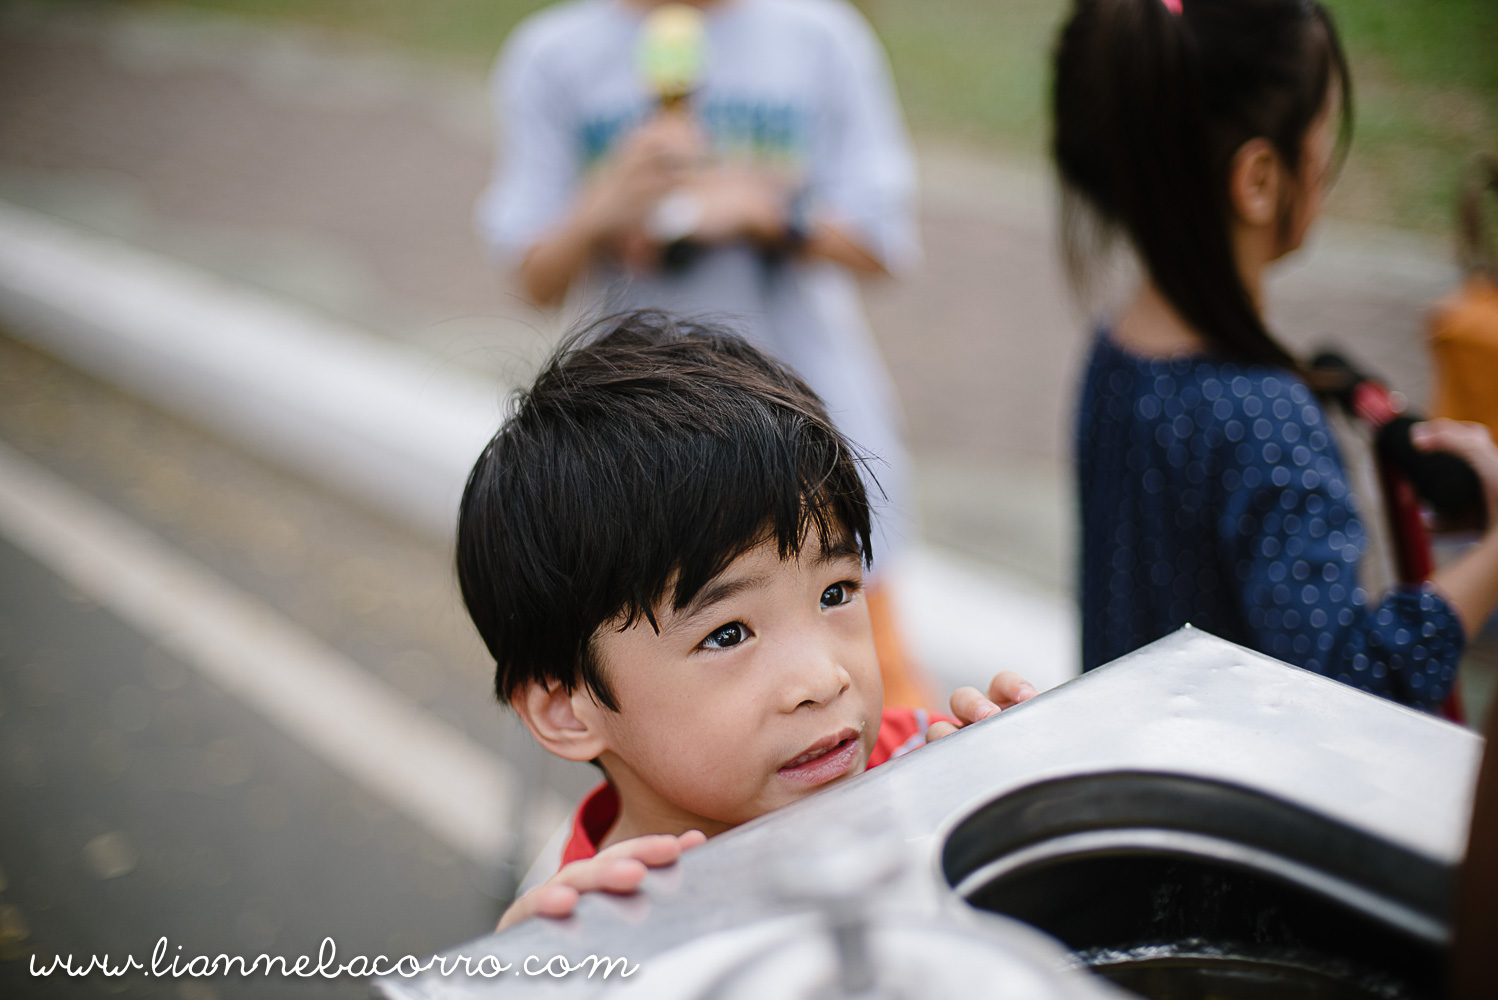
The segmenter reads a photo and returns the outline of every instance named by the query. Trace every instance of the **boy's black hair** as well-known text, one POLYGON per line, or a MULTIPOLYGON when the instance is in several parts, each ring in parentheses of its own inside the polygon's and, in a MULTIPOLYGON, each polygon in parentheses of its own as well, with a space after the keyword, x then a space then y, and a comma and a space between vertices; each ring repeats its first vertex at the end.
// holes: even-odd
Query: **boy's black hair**
POLYGON ((679 610, 738 555, 773 537, 782 559, 795 556, 812 528, 825 548, 852 540, 866 561, 871 559, 870 512, 858 469, 864 461, 832 424, 816 394, 792 372, 725 329, 652 310, 609 316, 563 342, 530 388, 517 396, 511 414, 484 450, 468 479, 460 507, 456 549, 457 575, 468 611, 496 662, 495 692, 505 702, 529 683, 560 684, 569 694, 581 687, 612 711, 619 707, 593 650, 592 637, 606 623, 656 622, 652 609, 667 599, 679 610))

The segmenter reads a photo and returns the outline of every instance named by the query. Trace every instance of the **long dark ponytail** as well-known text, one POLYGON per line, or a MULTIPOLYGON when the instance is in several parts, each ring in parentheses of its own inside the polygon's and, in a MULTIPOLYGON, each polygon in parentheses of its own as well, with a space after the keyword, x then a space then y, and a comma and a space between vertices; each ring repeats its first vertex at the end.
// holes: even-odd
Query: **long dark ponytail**
MULTIPOLYGON (((1053 100, 1053 151, 1063 184, 1063 240, 1073 279, 1083 273, 1095 248, 1089 236, 1096 224, 1126 233, 1158 289, 1214 348, 1240 360, 1298 369, 1295 358, 1272 336, 1239 276, 1231 239, 1228 176, 1234 152, 1250 138, 1265 137, 1292 174, 1301 167, 1303 139, 1334 86, 1341 86, 1340 158, 1350 137, 1352 106, 1347 63, 1330 16, 1316 0, 1115 0, 1078 0, 1056 46, 1053 100)), ((1286 203, 1280 212, 1287 225, 1292 204, 1286 203)))

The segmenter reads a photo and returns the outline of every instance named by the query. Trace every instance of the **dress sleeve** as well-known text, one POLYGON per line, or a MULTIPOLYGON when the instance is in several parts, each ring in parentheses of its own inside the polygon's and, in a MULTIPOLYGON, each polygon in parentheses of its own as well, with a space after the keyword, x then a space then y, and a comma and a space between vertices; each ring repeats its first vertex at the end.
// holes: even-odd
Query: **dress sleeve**
POLYGON ((872 29, 851 6, 840 4, 827 7, 829 57, 823 68, 823 106, 812 133, 811 210, 826 213, 835 222, 848 226, 888 269, 894 273, 917 265, 921 256, 915 216, 915 163, 886 57, 872 29))
POLYGON ((1295 380, 1268 378, 1254 391, 1235 383, 1240 408, 1223 425, 1225 455, 1221 484, 1227 499, 1218 531, 1237 581, 1241 615, 1259 650, 1379 695, 1426 709, 1437 707, 1451 689, 1466 638, 1452 607, 1429 585, 1395 588, 1376 604, 1370 603, 1357 577, 1366 541, 1328 424, 1305 386, 1295 380))
POLYGON ((491 96, 497 122, 497 142, 493 175, 477 206, 477 228, 486 245, 500 257, 512 260, 519 258, 543 233, 562 218, 574 198, 581 174, 579 141, 570 124, 574 116, 567 113, 566 89, 549 68, 550 33, 532 24, 516 31, 499 57, 491 81, 491 96))

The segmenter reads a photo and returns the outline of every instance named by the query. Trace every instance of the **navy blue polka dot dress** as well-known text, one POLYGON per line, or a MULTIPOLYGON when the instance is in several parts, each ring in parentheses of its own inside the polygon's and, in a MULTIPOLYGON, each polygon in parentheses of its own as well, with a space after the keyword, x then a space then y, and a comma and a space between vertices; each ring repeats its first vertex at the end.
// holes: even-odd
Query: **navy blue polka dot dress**
POLYGON ((1305 385, 1289 372, 1207 356, 1149 359, 1127 354, 1103 334, 1097 338, 1084 381, 1077 426, 1076 457, 1082 520, 1082 576, 1083 668, 1092 669, 1189 623, 1211 633, 1400 702, 1428 709, 1438 706, 1451 689, 1465 640, 1461 624, 1446 601, 1430 587, 1398 588, 1374 606, 1357 582, 1365 540, 1339 454, 1318 403, 1305 385))

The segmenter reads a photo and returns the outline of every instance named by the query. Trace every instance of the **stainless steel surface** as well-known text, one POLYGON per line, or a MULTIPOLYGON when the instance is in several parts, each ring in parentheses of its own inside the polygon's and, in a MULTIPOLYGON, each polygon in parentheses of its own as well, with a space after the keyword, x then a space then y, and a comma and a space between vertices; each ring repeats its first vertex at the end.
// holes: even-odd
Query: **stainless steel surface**
POLYGON ((853 987, 839 978, 839 956, 825 925, 812 916, 774 920, 697 941, 657 958, 623 996, 630 1000, 942 1000, 955 997, 982 997, 999 991, 1008 1000, 1117 1000, 1118 996, 1099 982, 1065 969, 1069 959, 1052 941, 1016 923, 976 911, 954 909, 917 917, 877 911, 868 914, 870 960, 868 984, 853 987))
POLYGON ((774 871, 773 889, 780 900, 794 908, 809 906, 820 912, 823 925, 830 931, 836 946, 836 992, 841 996, 855 997, 875 989, 881 977, 869 940, 875 933, 872 905, 881 890, 897 878, 907 861, 902 844, 888 832, 847 844, 845 837, 823 837, 820 842, 791 850, 774 871))
MULTIPOLYGON (((1133 837, 1132 850, 1166 846, 1185 855, 1248 864, 1351 904, 1366 903, 1417 937, 1442 938, 1442 884, 1463 854, 1481 739, 1459 728, 1188 628, 1161 641, 926 748, 714 839, 668 870, 652 873, 634 898, 587 897, 568 921, 534 920, 454 951, 518 962, 529 955, 620 956, 658 979, 699 939, 719 941, 720 960, 733 961, 733 941, 760 934, 790 908, 769 886, 770 865, 801 845, 839 835, 850 843, 892 831, 903 844, 908 866, 870 905, 915 925, 940 923, 967 909, 963 899, 1018 863, 984 855, 995 844, 983 824, 1010 802, 1081 793, 1085 805, 1114 803, 1149 820, 1101 814, 1099 838, 1133 837), (1350 854, 1340 874, 1284 838, 1300 829, 1334 833, 1372 859, 1367 870, 1350 854), (1412 867, 1436 875, 1431 886, 1405 889, 1399 869, 1412 867)), ((412 981, 382 981, 377 988, 391 998, 489 996, 495 991, 551 996, 591 995, 603 985, 577 976, 553 980, 508 976, 506 983, 427 975, 412 981)), ((1057 947, 1022 924, 985 915, 981 927, 1000 930, 992 942, 1016 971, 1046 967, 1059 997, 1103 989, 1101 982, 1063 972, 1057 947)), ((1101 845, 1064 840, 1065 824, 1034 830, 1030 849, 1058 856, 1101 845)), ((1006 960, 993 959, 993 983, 1006 980, 1006 960)))

